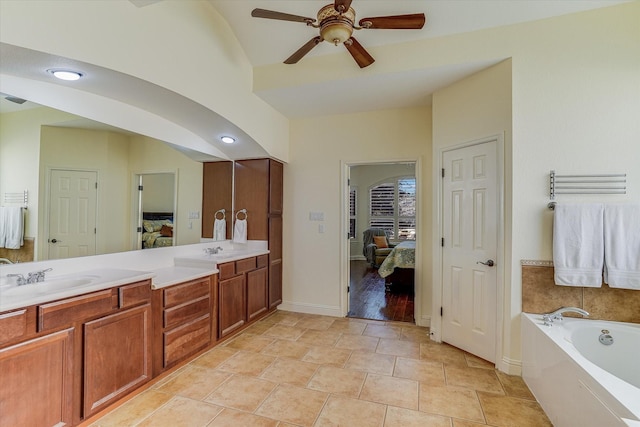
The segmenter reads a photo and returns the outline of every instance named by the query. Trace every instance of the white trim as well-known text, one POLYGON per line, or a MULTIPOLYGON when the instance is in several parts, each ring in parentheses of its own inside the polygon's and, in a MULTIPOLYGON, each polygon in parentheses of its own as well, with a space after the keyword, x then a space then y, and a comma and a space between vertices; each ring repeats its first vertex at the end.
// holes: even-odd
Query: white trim
POLYGON ((414 319, 424 321, 422 314, 423 286, 423 246, 426 240, 419 237, 423 225, 421 219, 422 187, 422 158, 371 161, 349 161, 341 160, 341 180, 340 225, 339 229, 340 237, 340 249, 338 253, 340 269, 340 309, 342 318, 347 315, 349 299, 347 290, 350 281, 349 277, 350 239, 343 237, 349 235, 347 226, 349 215, 348 207, 349 193, 349 187, 348 182, 350 167, 354 166, 376 164, 415 163, 416 191, 416 255, 414 279, 414 319))
POLYGON ((513 361, 504 361, 503 343, 505 332, 504 312, 506 295, 505 286, 505 278, 507 274, 506 258, 504 241, 505 237, 505 207, 504 203, 505 191, 504 173, 505 169, 504 158, 504 131, 502 133, 438 149, 438 155, 434 157, 433 186, 434 195, 433 216, 433 236, 432 309, 433 316, 431 324, 431 336, 433 341, 442 342, 442 317, 436 314, 440 312, 443 303, 442 298, 442 252, 441 239, 443 232, 442 210, 443 206, 442 181, 443 155, 447 152, 480 144, 496 141, 497 187, 498 211, 497 247, 496 262, 497 266, 496 343, 495 353, 496 367, 501 370, 512 369, 513 361))
POLYGON ((522 364, 521 360, 511 359, 506 357, 502 357, 496 364, 497 369, 510 375, 514 375, 521 376, 522 374, 522 364))
POLYGON ((337 306, 330 306, 315 304, 296 302, 282 301, 284 302, 277 307, 278 310, 287 311, 310 314, 323 315, 337 317, 345 317, 342 313, 341 307, 337 306))

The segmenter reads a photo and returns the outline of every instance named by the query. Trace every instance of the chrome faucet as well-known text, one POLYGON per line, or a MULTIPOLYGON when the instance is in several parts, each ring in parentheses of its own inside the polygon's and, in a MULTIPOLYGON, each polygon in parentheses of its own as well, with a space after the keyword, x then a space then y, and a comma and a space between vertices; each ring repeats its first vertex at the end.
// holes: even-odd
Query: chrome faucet
POLYGON ((210 255, 214 254, 218 254, 219 251, 223 251, 223 248, 218 246, 219 247, 213 248, 206 248, 204 249, 205 253, 209 254, 210 255))
POLYGON ((28 273, 26 278, 21 274, 8 274, 7 277, 17 277, 16 284, 20 286, 27 284, 31 284, 39 282, 43 282, 45 279, 45 273, 50 271, 53 269, 51 268, 46 269, 28 273))
POLYGON ((579 314, 585 317, 589 316, 588 312, 582 309, 575 307, 562 307, 557 310, 551 313, 543 314, 543 320, 545 326, 551 326, 555 320, 562 321, 563 319, 562 313, 570 312, 579 314))

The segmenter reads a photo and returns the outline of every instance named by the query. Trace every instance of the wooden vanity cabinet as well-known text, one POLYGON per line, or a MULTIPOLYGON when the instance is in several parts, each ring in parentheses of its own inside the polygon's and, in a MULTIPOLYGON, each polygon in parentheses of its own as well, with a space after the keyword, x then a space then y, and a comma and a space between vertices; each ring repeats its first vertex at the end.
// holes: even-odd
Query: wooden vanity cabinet
POLYGON ((73 426, 73 397, 74 353, 73 349, 74 329, 70 328, 48 334, 0 349, 0 427, 31 426, 73 426))
POLYGON ((155 327, 154 376, 189 357, 210 344, 217 324, 215 282, 214 278, 208 276, 154 291, 154 306, 159 307, 154 321, 155 327))
POLYGON ((151 298, 150 281, 146 280, 126 285, 29 307, 0 314, 0 376, 2 383, 0 390, 0 426, 32 425, 37 426, 64 426, 77 425, 84 419, 117 400, 151 379, 151 298))
POLYGON ((235 332, 264 313, 268 311, 268 284, 267 275, 268 255, 262 255, 220 264, 219 265, 219 305, 218 310, 219 314, 218 339, 223 338, 235 332))

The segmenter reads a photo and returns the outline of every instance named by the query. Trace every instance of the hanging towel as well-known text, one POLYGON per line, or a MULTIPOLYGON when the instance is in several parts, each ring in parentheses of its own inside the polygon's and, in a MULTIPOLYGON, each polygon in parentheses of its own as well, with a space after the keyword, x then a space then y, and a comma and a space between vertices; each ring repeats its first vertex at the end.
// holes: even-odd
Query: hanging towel
POLYGON ((605 281, 611 288, 640 289, 640 205, 606 205, 604 211, 605 276, 605 281))
POLYGON ((24 214, 21 207, 2 207, 0 210, 0 247, 4 247, 10 249, 18 249, 24 244, 23 240, 24 234, 24 214))
POLYGON ((226 240, 226 221, 223 219, 218 219, 216 218, 214 222, 213 229, 213 240, 216 241, 226 240))
POLYGON ((234 228, 233 239, 233 243, 247 243, 247 219, 236 219, 234 228))
POLYGON ((554 280, 557 285, 588 287, 600 287, 602 283, 602 276, 604 261, 604 247, 603 218, 604 206, 600 204, 556 204, 554 212, 553 235, 553 246, 554 280))

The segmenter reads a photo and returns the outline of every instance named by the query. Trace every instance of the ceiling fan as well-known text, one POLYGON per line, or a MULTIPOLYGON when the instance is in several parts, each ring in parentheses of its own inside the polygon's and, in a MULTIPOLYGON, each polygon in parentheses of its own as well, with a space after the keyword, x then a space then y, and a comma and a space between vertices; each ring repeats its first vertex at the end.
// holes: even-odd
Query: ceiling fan
POLYGON ((361 69, 371 65, 375 60, 352 35, 354 30, 369 29, 422 29, 426 20, 424 13, 390 16, 363 18, 355 25, 355 10, 351 6, 352 0, 335 0, 333 4, 329 4, 321 8, 317 14, 317 19, 257 8, 252 11, 251 16, 255 17, 304 23, 308 26, 319 29, 320 35, 313 38, 284 61, 285 64, 295 64, 316 46, 323 41, 327 41, 336 45, 343 43, 361 69))

